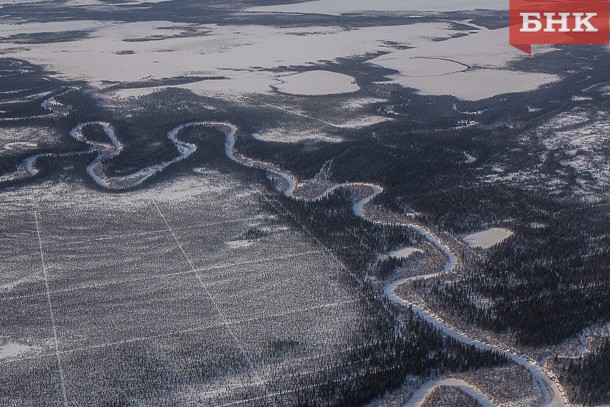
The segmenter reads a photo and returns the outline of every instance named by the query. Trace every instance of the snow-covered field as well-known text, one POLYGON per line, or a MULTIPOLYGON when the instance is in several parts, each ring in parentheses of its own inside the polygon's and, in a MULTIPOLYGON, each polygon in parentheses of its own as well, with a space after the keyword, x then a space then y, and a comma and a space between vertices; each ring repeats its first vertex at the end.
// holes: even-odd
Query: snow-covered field
POLYGON ((446 75, 414 78, 402 75, 390 76, 393 80, 403 86, 419 89, 421 94, 430 95, 451 95, 467 100, 478 100, 504 93, 517 92, 524 92, 534 90, 544 84, 551 83, 559 78, 551 75, 536 73, 528 73, 499 69, 480 69, 446 75))
POLYGON ((457 62, 439 58, 417 57, 417 56, 406 58, 395 58, 400 54, 396 52, 387 57, 382 57, 375 60, 380 64, 385 61, 384 66, 399 70, 403 72, 403 76, 410 77, 436 77, 464 71, 469 67, 457 62))
MULTIPOLYGON (((119 195, 109 195, 77 185, 46 182, 2 195, 2 205, 12 210, 0 215, 0 224, 19 226, 0 237, 3 262, 0 267, 0 315, 11 345, 28 340, 37 345, 30 350, 8 346, 0 347, 0 359, 11 360, 11 373, 0 372, 0 382, 22 376, 25 386, 61 387, 73 399, 102 383, 124 358, 159 353, 180 367, 202 363, 214 370, 214 382, 181 383, 174 398, 186 404, 207 405, 233 401, 232 387, 260 386, 287 363, 298 372, 300 359, 316 357, 322 350, 344 348, 355 327, 362 323, 355 296, 338 282, 338 265, 301 231, 285 226, 260 206, 261 192, 221 174, 200 169, 172 183, 119 195), (27 379, 32 360, 49 370, 64 361, 65 377, 30 384, 27 379), (274 231, 267 237, 249 240, 242 238, 254 228, 274 231), (286 354, 273 353, 274 345, 293 342, 296 336, 299 342, 286 354), (36 322, 35 326, 24 326, 21 317, 36 322), (80 369, 92 361, 85 379, 80 369)), ((551 75, 516 72, 508 67, 523 56, 506 44, 506 30, 473 29, 467 36, 455 38, 451 23, 443 22, 347 29, 333 26, 286 27, 245 25, 187 25, 163 21, 135 23, 77 21, 62 23, 16 23, 7 20, 0 24, 0 53, 44 65, 64 79, 84 80, 101 89, 113 84, 188 76, 212 76, 218 78, 175 86, 202 95, 234 100, 253 95, 277 96, 274 91, 296 96, 348 94, 360 90, 353 77, 328 70, 302 71, 302 66, 310 66, 383 51, 388 53, 369 60, 371 64, 395 70, 389 81, 433 95, 450 94, 465 99, 482 99, 499 93, 530 90, 558 79, 551 75), (89 37, 53 43, 21 45, 6 39, 13 35, 91 30, 89 37)), ((265 141, 336 141, 342 139, 313 128, 307 134, 281 124, 258 131, 256 138, 265 141)), ((382 11, 478 7, 481 1, 449 4, 387 1, 375 5, 382 11)), ((324 14, 371 11, 366 2, 318 1, 286 7, 326 7, 324 14)), ((489 248, 514 234, 509 229, 494 228, 465 237, 471 247, 489 248)), ((329 187, 328 191, 343 187, 368 193, 354 204, 354 213, 366 217, 365 205, 384 190, 378 185, 349 183, 329 187)), ((459 263, 451 248, 424 226, 413 226, 449 257, 443 272, 452 271, 459 263)), ((443 324, 439 317, 417 308, 428 321, 460 341, 488 348, 443 324)), ((296 112, 301 118, 336 127, 357 127, 375 122, 369 117, 353 118, 337 124, 296 112)), ((25 136, 0 145, 5 150, 35 148, 35 139, 25 136)), ((117 91, 109 97, 137 96, 167 88, 163 85, 117 91)), ((195 146, 177 141, 178 129, 171 138, 183 159, 195 151, 195 146)), ((291 197, 298 182, 288 174, 271 171, 286 182, 285 195, 291 197)), ((368 100, 360 95, 342 102, 347 109, 364 107, 368 100)), ((387 254, 391 257, 407 258, 422 250, 406 247, 387 254)), ((227 135, 227 155, 236 162, 234 133, 227 135)), ((100 184, 103 167, 94 161, 88 170, 100 184)), ((399 281, 385 291, 396 303, 407 305, 394 291, 399 281)), ((105 157, 101 153, 96 160, 114 157, 122 151, 115 142, 105 157)), ((127 363, 130 375, 138 376, 139 365, 127 363)), ((76 0, 71 3, 97 7, 100 2, 76 0)), ((465 162, 475 163, 476 158, 464 151, 465 162)), ((153 168, 155 174, 177 160, 153 168)), ((600 129, 595 129, 593 141, 599 140, 600 129)), ((66 168, 68 176, 77 170, 66 168)))
POLYGON ((493 228, 486 230, 469 235, 464 238, 464 241, 471 247, 477 247, 487 249, 503 241, 509 237, 513 235, 513 232, 507 229, 503 228, 493 228))

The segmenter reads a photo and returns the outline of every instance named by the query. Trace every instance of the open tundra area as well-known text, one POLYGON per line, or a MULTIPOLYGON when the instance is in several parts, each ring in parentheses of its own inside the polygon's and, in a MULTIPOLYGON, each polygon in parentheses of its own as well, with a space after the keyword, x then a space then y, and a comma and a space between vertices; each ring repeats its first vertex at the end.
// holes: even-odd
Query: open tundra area
POLYGON ((340 407, 534 407, 601 406, 610 404, 610 213, 610 116, 610 49, 604 45, 535 45, 531 57, 508 45, 508 2, 501 0, 350 0, 137 0, 0 1, 0 406, 65 407, 81 406, 340 407))

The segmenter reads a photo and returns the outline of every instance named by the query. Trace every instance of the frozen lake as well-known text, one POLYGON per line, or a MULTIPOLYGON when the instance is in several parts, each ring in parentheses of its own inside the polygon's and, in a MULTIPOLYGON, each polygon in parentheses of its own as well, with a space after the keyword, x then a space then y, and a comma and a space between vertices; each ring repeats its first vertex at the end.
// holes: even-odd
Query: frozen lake
POLYGON ((513 232, 507 229, 503 228, 492 228, 487 230, 486 230, 466 236, 463 240, 471 247, 477 247, 487 249, 503 241, 509 237, 513 235, 513 232))
MULTIPOLYGON (((0 24, 0 51, 8 57, 22 59, 46 66, 63 79, 88 81, 92 86, 103 89, 110 83, 140 82, 188 76, 214 78, 171 86, 190 90, 199 95, 235 99, 253 95, 270 95, 275 87, 281 92, 298 95, 318 95, 351 93, 359 89, 351 77, 323 70, 301 72, 304 67, 321 66, 347 59, 371 56, 365 62, 396 71, 386 76, 392 83, 414 89, 425 95, 450 95, 469 100, 477 100, 504 93, 529 91, 559 79, 553 75, 518 71, 510 66, 526 56, 508 45, 508 29, 489 30, 466 20, 443 20, 417 23, 405 17, 405 25, 378 25, 349 28, 316 24, 297 27, 286 27, 248 24, 244 25, 187 24, 168 21, 147 21, 131 22, 79 20, 56 22, 27 22, 4 19, 0 24), (34 42, 23 48, 15 38, 43 32, 68 36, 65 40, 48 43, 34 42), (278 67, 284 72, 290 68, 286 76, 278 76, 278 67), (459 38, 454 24, 460 24, 459 38), (70 35, 86 31, 88 35, 70 35)), ((481 8, 484 3, 488 8, 503 9, 504 2, 421 2, 388 1, 374 4, 375 11, 389 13, 395 10, 411 10, 425 4, 432 10, 443 11, 481 8)), ((307 10, 323 13, 341 10, 347 13, 362 11, 367 3, 328 0, 273 7, 275 11, 307 10)), ((121 98, 144 95, 169 86, 161 84, 119 90, 107 96, 121 98)), ((539 47, 537 53, 548 51, 550 47, 539 47)), ((258 13, 242 11, 244 17, 258 13)))
POLYGON ((346 75, 329 71, 319 70, 315 70, 296 74, 278 77, 277 80, 282 83, 274 86, 278 91, 294 95, 315 96, 350 93, 358 91, 360 88, 356 83, 354 78, 346 75))

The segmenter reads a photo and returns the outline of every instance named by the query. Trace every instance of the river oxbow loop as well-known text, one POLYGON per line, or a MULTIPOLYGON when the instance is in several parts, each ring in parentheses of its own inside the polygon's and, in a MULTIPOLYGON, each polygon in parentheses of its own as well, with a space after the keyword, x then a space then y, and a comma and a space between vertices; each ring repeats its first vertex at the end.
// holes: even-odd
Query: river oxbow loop
POLYGON ((610 44, 610 0, 510 0, 510 27, 509 32, 511 45, 529 54, 533 44, 610 44))

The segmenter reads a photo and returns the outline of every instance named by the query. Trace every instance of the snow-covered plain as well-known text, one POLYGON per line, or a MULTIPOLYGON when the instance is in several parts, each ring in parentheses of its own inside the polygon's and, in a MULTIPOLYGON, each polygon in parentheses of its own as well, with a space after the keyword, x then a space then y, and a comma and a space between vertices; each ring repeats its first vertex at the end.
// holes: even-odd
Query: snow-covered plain
MULTIPOLYGON (((202 32, 208 28, 212 34, 207 33, 204 35, 213 37, 218 34, 218 31, 227 30, 226 38, 215 38, 219 42, 214 44, 212 39, 211 45, 215 45, 216 48, 212 47, 212 53, 217 59, 211 62, 205 59, 208 55, 195 55, 192 59, 188 60, 188 49, 183 43, 178 58, 184 57, 188 61, 187 67, 174 65, 172 60, 178 56, 172 54, 176 50, 172 49, 156 48, 160 44, 164 46, 172 47, 182 43, 183 42, 190 42, 184 38, 169 38, 156 41, 139 41, 135 42, 131 41, 125 41, 126 38, 116 37, 116 41, 110 43, 108 48, 103 51, 101 56, 97 56, 98 59, 90 61, 86 57, 94 57, 93 53, 86 55, 81 61, 85 66, 82 72, 80 70, 83 66, 71 65, 73 61, 68 64, 61 59, 61 55, 52 53, 54 52, 73 53, 72 57, 77 57, 77 47, 81 47, 83 43, 87 43, 90 39, 83 39, 75 41, 69 46, 74 48, 71 50, 66 50, 66 44, 50 45, 47 46, 56 46, 55 51, 44 54, 45 50, 41 48, 39 49, 43 55, 41 57, 41 61, 46 60, 43 58, 56 58, 55 63, 59 66, 63 66, 66 70, 59 71, 68 78, 74 78, 76 77, 85 79, 101 87, 105 86, 100 79, 101 78, 110 77, 119 82, 128 81, 143 80, 149 78, 161 78, 173 76, 180 74, 218 75, 222 75, 228 78, 217 81, 202 81, 195 84, 187 85, 181 85, 185 88, 193 90, 201 94, 206 94, 226 96, 230 96, 241 95, 245 93, 266 93, 270 91, 270 86, 277 78, 277 74, 271 71, 279 63, 283 64, 292 60, 288 59, 271 61, 266 61, 267 65, 262 68, 258 65, 250 65, 247 58, 245 64, 242 60, 242 65, 235 63, 238 53, 241 52, 246 51, 248 47, 255 45, 254 49, 249 50, 253 55, 245 54, 255 60, 257 56, 253 54, 260 50, 266 44, 268 44, 268 39, 263 38, 268 34, 264 34, 258 38, 257 38, 254 32, 252 37, 246 37, 252 39, 252 43, 244 44, 235 42, 226 44, 222 42, 227 38, 238 37, 243 36, 242 30, 248 30, 253 28, 247 27, 198 27, 202 32), (169 59, 164 56, 162 60, 149 59, 147 62, 154 66, 154 64, 169 65, 164 69, 162 68, 151 75, 150 72, 141 72, 147 69, 150 69, 148 65, 137 65, 140 63, 138 58, 132 56, 137 55, 145 55, 149 57, 156 58, 158 54, 169 54, 169 59), (121 65, 122 69, 118 69, 122 72, 117 73, 116 65, 109 63, 106 58, 111 58, 114 62, 124 58, 127 62, 121 65), (197 58, 204 58, 204 64, 198 68, 202 70, 192 70, 197 63, 203 61, 197 58), (126 47, 130 47, 135 49, 128 49, 134 54, 126 54, 121 52, 127 50, 126 47), (97 74, 101 74, 101 76, 94 80, 91 79, 97 74), (127 75, 128 79, 124 79, 121 75, 127 75), (235 32, 227 32, 231 29, 236 30, 235 32), (146 47, 151 47, 150 42, 153 46, 151 49, 146 47), (217 64, 216 61, 222 62, 217 64), (146 76, 142 76, 145 74, 149 74, 146 76), (226 58, 224 61, 222 57, 226 58), (230 53, 229 57, 226 56, 230 53), (76 75, 74 77, 70 75, 76 75)), ((230 309, 235 312, 235 321, 231 321, 231 323, 236 325, 235 330, 239 338, 258 338, 256 332, 252 333, 252 328, 249 326, 239 326, 244 319, 237 320, 237 314, 240 318, 246 312, 263 310, 264 312, 282 304, 272 303, 274 304, 263 304, 258 302, 258 294, 268 288, 271 290, 279 287, 275 286, 275 280, 283 281, 282 277, 287 279, 291 277, 280 276, 280 278, 273 279, 269 279, 267 274, 268 270, 263 265, 261 268, 251 267, 251 263, 239 264, 229 264, 229 267, 225 267, 228 260, 232 260, 234 257, 236 252, 243 249, 249 249, 249 247, 242 246, 241 244, 236 245, 234 240, 225 240, 235 235, 227 236, 222 235, 223 238, 216 241, 217 245, 222 247, 220 250, 219 258, 215 259, 220 263, 211 267, 213 268, 205 270, 211 272, 210 283, 219 294, 220 299, 218 301, 222 309, 230 309), (236 291, 236 282, 242 282, 244 278, 243 274, 244 270, 244 265, 247 265, 247 272, 251 273, 253 269, 255 273, 251 274, 248 274, 245 279, 249 284, 244 284, 243 291, 236 291), (248 295, 253 295, 252 304, 254 304, 254 308, 249 308, 250 303, 242 304, 239 302, 248 295), (214 267, 222 268, 223 270, 226 268, 228 269, 226 273, 220 273, 214 274, 214 267), (252 292, 252 287, 257 287, 258 292, 252 292), (231 307, 242 307, 240 308, 229 308, 231 307), (234 249, 232 250, 222 250, 224 249, 234 249)), ((396 51, 388 58, 377 58, 378 65, 390 67, 392 64, 396 64, 400 68, 400 61, 407 61, 411 62, 418 61, 423 65, 414 65, 408 66, 408 71, 401 71, 401 69, 396 69, 401 73, 392 77, 397 83, 401 83, 400 81, 404 80, 407 87, 409 86, 406 81, 412 78, 417 79, 416 83, 421 84, 425 82, 418 82, 422 79, 417 77, 425 75, 417 75, 427 70, 425 63, 429 66, 431 60, 441 61, 434 56, 429 57, 427 56, 423 57, 419 54, 412 55, 401 51, 396 51)), ((107 295, 118 293, 118 297, 111 298, 122 306, 126 304, 121 303, 124 299, 119 296, 124 295, 128 295, 132 290, 132 288, 143 288, 143 296, 145 299, 145 303, 149 304, 155 300, 148 299, 147 295, 154 294, 150 297, 156 297, 157 293, 157 288, 147 283, 142 283, 141 287, 138 285, 139 280, 133 280, 131 281, 124 281, 126 284, 125 291, 127 294, 120 292, 112 293, 105 289, 105 285, 115 284, 115 281, 101 281, 103 282, 95 281, 88 286, 82 283, 87 283, 86 281, 76 282, 76 286, 70 288, 69 290, 85 290, 90 288, 95 290, 100 289, 101 291, 90 295, 97 296, 93 299, 99 300, 103 299, 105 302, 107 299, 107 295)), ((105 343, 99 343, 97 337, 93 334, 98 334, 104 340, 110 341, 106 343, 113 343, 115 342, 109 342, 120 338, 123 334, 128 333, 128 334, 137 333, 132 326, 128 326, 118 325, 119 330, 115 332, 94 332, 95 327, 92 331, 81 332, 83 326, 89 326, 89 321, 78 319, 84 317, 81 315, 69 314, 69 310, 67 315, 64 314, 65 320, 59 322, 76 321, 75 325, 77 333, 74 337, 81 338, 86 345, 100 346, 104 346, 105 343)), ((439 62, 438 71, 430 71, 435 74, 433 77, 448 77, 452 75, 457 75, 483 71, 491 75, 492 71, 503 72, 509 76, 513 75, 508 71, 503 71, 502 69, 495 67, 487 67, 479 69, 475 67, 472 69, 466 69, 465 62, 454 62, 446 60, 441 60, 445 62, 439 62), (460 67, 457 71, 453 71, 444 67, 460 67)), ((80 255, 86 255, 92 258, 98 257, 100 261, 99 264, 104 264, 103 261, 114 261, 112 255, 108 256, 105 258, 97 252, 91 254, 91 250, 95 250, 96 248, 90 245, 89 239, 74 243, 75 242, 69 241, 71 250, 75 250, 69 255, 72 257, 80 255)), ((185 278, 185 282, 173 284, 166 287, 167 291, 173 291, 173 290, 187 293, 185 297, 176 297, 172 294, 162 298, 163 301, 169 303, 169 309, 174 304, 184 301, 193 299, 187 296, 191 293, 186 289, 192 288, 193 284, 197 285, 195 280, 185 278)), ((181 239, 185 234, 188 238, 190 234, 183 231, 178 231, 177 237, 171 227, 169 231, 185 257, 187 257, 187 263, 191 263, 191 261, 185 253, 195 253, 201 246, 197 246, 197 242, 192 242, 185 243, 186 252, 179 242, 188 239, 181 239), (189 247, 186 245, 192 245, 189 247)), ((367 185, 368 188, 372 190, 372 192, 361 200, 357 201, 354 207, 354 212, 360 216, 364 216, 365 212, 365 206, 378 194, 383 190, 379 187, 372 185, 367 185)), ((166 210, 170 212, 168 215, 169 223, 165 218, 158 206, 157 208, 159 213, 168 227, 171 224, 182 221, 183 212, 172 205, 167 205, 168 208, 162 205, 161 206, 166 210)), ((488 94, 483 95, 479 94, 473 94, 464 89, 453 87, 450 80, 442 92, 449 91, 461 97, 474 99, 488 96, 488 94)), ((350 36, 354 35, 352 31, 346 31, 339 29, 335 29, 323 28, 327 31, 324 35, 328 35, 330 39, 336 36, 345 36, 345 38, 351 41, 350 36)), ((447 26, 435 24, 423 24, 418 25, 422 30, 426 30, 430 29, 430 32, 434 32, 438 29, 446 36, 447 30, 447 26)), ((427 48, 427 44, 432 44, 431 40, 432 36, 421 36, 421 32, 418 32, 413 41, 423 48, 427 48)), ((163 245, 162 241, 163 237, 161 236, 155 236, 136 242, 144 246, 151 244, 156 244, 163 245), (159 241, 154 240, 159 238, 159 241)), ((65 300, 67 304, 77 303, 82 300, 76 296, 73 297, 71 293, 61 293, 61 301, 65 300)), ((169 251, 168 246, 162 246, 167 252, 168 258, 173 255, 172 259, 176 259, 176 254, 178 255, 176 260, 181 260, 184 264, 184 260, 178 251, 175 250, 175 246, 173 252, 169 251)), ((150 340, 150 335, 155 334, 154 329, 151 330, 151 326, 138 326, 146 336, 147 340, 150 340)), ((470 60, 468 61, 476 61, 483 56, 479 54, 473 54, 471 55, 454 55, 455 58, 465 58, 470 60)), ((59 235, 55 235, 55 231, 51 235, 51 239, 56 246, 60 246, 66 242, 62 240, 63 237, 59 235)), ((288 181, 288 188, 284 191, 286 195, 291 196, 296 182, 291 183, 289 174, 285 176, 288 181)), ((182 325, 179 328, 189 327, 188 322, 193 322, 187 318, 192 315, 185 315, 183 320, 176 319, 170 322, 178 322, 182 325)), ((60 263, 65 262, 61 255, 62 254, 52 253, 50 257, 50 262, 60 263)), ((19 52, 30 53, 28 57, 30 59, 36 57, 37 53, 36 51, 30 51, 24 48, 21 48, 15 51, 8 51, 10 52, 21 53, 19 52)), ((326 304, 314 304, 311 306, 325 306, 334 307, 338 304, 343 304, 345 298, 340 298, 337 301, 326 304)), ((291 41, 297 41, 289 36, 294 35, 284 31, 282 31, 280 38, 286 37, 290 41, 287 40, 285 45, 287 48, 291 41)), ((296 39, 305 38, 312 36, 314 37, 321 34, 314 32, 308 32, 303 34, 295 35, 296 39)), ((193 262, 202 268, 208 264, 208 258, 204 259, 192 259, 193 262)), ((52 227, 54 220, 47 220, 43 215, 43 227, 46 226, 51 230, 55 230, 52 227), (44 221, 49 222, 45 225, 44 221)), ((140 208, 150 216, 152 211, 152 215, 157 216, 156 212, 143 204, 140 208)), ((326 298, 335 300, 337 297, 337 293, 334 286, 328 293, 329 297, 326 298)), ((104 43, 105 37, 99 37, 99 31, 90 38, 100 43, 104 43)), ((67 342, 66 348, 72 348, 77 345, 81 345, 71 338, 67 342)), ((112 34, 110 32, 115 24, 110 23, 104 26, 102 30, 106 30, 108 35, 112 34)), ((312 55, 316 55, 315 61, 313 59, 303 63, 311 63, 319 60, 316 53, 319 50, 311 50, 311 54, 306 57, 308 58, 312 55)), ((128 321, 131 309, 126 306, 125 311, 126 309, 125 315, 121 314, 124 319, 122 322, 128 321)), ((179 262, 175 260, 175 264, 168 264, 160 263, 159 265, 155 264, 155 267, 163 268, 164 267, 172 267, 179 262)), ((278 32, 283 29, 273 28, 274 29, 256 27, 255 30, 266 30, 278 32)), ((129 264, 129 266, 134 266, 134 269, 129 271, 134 271, 137 273, 144 271, 137 265, 129 264)), ((351 50, 342 50, 342 52, 347 53, 348 56, 356 55, 354 50, 350 49, 351 50)), ((257 350, 256 344, 248 343, 246 346, 247 348, 257 350)), ((455 265, 452 266, 451 260, 446 267, 444 271, 450 271, 455 265)), ((75 228, 75 233, 82 232, 86 227, 78 226, 80 227, 75 228)), ((424 93, 428 91, 422 87, 422 85, 414 86, 424 93)), ((113 255, 116 250, 115 246, 109 244, 108 248, 114 250, 110 251, 113 255)), ((236 160, 235 155, 232 150, 234 144, 231 144, 231 153, 229 156, 236 160)), ((181 269, 174 273, 177 275, 183 276, 185 272, 181 269)), ((449 328, 445 328, 445 332, 448 333, 454 332, 454 338, 457 334, 449 328)), ((117 236, 113 233, 110 237, 115 238, 122 239, 126 236, 117 236)), ((60 214, 63 216, 70 216, 70 211, 65 211, 60 214)), ((76 214, 74 219, 82 221, 81 214, 76 214)), ((438 318, 433 316, 429 318, 434 322, 436 321, 438 327, 438 318)), ((513 60, 512 58, 507 58, 501 61, 507 63, 513 60)), ((315 249, 311 249, 311 253, 306 252, 306 254, 316 255, 315 249)), ((330 47, 326 51, 330 53, 331 51, 335 52, 337 50, 330 47)), ((181 27, 177 26, 173 28, 177 32, 181 31, 181 27)), ((205 238, 199 239, 207 246, 208 243, 205 238)), ((101 276, 94 276, 93 273, 88 276, 95 279, 96 277, 106 278, 101 276)), ((499 92, 498 88, 492 88, 493 94, 499 92)), ((274 258, 271 260, 277 260, 282 261, 287 259, 285 258, 274 258)), ((357 33, 364 31, 370 29, 362 29, 353 31, 357 33)), ((163 225, 159 218, 156 218, 156 222, 162 226, 163 225)), ((420 232, 431 234, 423 228, 421 228, 420 232)), ((148 230, 145 232, 151 232, 151 234, 156 235, 155 230, 148 230)), ((225 335, 224 341, 232 339, 229 336, 225 335)), ((335 187, 351 187, 347 184, 345 185, 339 185, 335 187)), ((406 26, 401 28, 410 29, 416 26, 406 26)), ((89 46, 96 46, 95 41, 89 44, 89 46)), ((435 238, 439 245, 443 243, 437 238, 435 238)), ((101 228, 109 226, 107 225, 96 225, 101 228)), ((487 238, 487 240, 483 239, 487 244, 491 238, 487 238)), ((54 284, 58 284, 62 280, 54 281, 54 284)), ((169 313, 170 321, 174 315, 169 313)), ((72 379, 76 379, 76 375, 72 372, 73 376, 72 379)), ((288 55, 292 58, 298 58, 294 55, 288 55)), ((509 79, 506 79, 505 84, 510 83, 509 79)), ((277 336, 278 332, 273 332, 273 336, 277 336)), ((106 235, 98 238, 101 239, 105 239, 106 235)), ((176 307, 175 311, 180 311, 182 310, 176 307)), ((109 321, 103 319, 102 324, 109 321)), ((161 27, 156 27, 152 32, 157 29, 161 29, 161 27)), ((181 201, 185 197, 181 195, 180 197, 181 201)), ((393 295, 393 289, 388 292, 393 295)), ((291 264, 289 260, 289 265, 297 264, 297 262, 291 264)), ((63 272, 65 272, 64 268, 59 268, 63 272)), ((292 300, 292 297, 288 296, 287 299, 292 300)), ((167 235, 168 231, 164 230, 165 235, 167 235)), ((306 273, 308 278, 311 274, 310 273, 306 273)), ((500 92, 505 91, 504 86, 500 92)), ((160 321, 163 323, 167 323, 169 321, 160 321)), ((335 326, 334 329, 339 329, 340 327, 335 326)), ((303 75, 301 74, 295 74, 293 76, 303 75)), ((73 365, 77 365, 76 361, 74 361, 73 365)), ((444 253, 449 255, 448 250, 444 253)), ((37 47, 32 44, 33 49, 37 47)), ((282 176, 283 174, 278 173, 277 175, 282 176)), ((132 40, 137 37, 130 37, 132 40)), ((124 195, 122 199, 127 199, 124 195)), ((450 255, 448 259, 453 259, 450 255)), ((296 311, 301 311, 301 309, 296 309, 296 311)), ((272 313, 267 312, 267 316, 272 313)), ((256 255, 260 254, 257 250, 256 255)), ((228 325, 225 321, 224 326, 228 325)), ((100 231, 95 229, 96 233, 100 231)), ((370 42, 367 47, 371 46, 370 42)), ((316 41, 320 41, 319 37, 316 41)), ((468 84, 466 84, 466 88, 468 88, 468 84)), ((94 267, 98 267, 97 263, 94 267)), ((193 268, 193 264, 191 264, 191 268, 193 268)), ((399 302, 397 298, 395 302, 399 302)), ((193 45, 193 42, 188 45, 193 45)), ((241 345, 242 349, 245 346, 241 345)), ((468 65, 472 68, 474 66, 468 65)), ((231 211, 228 213, 232 215, 231 211)), ((434 239, 428 238, 432 241, 434 239)), ((253 247, 259 245, 252 245, 253 247)), ((312 271, 308 269, 307 272, 312 271)), ((74 283, 72 280, 70 284, 74 283)), ((256 316, 252 318, 259 318, 256 316)), ((69 265, 65 268, 68 269, 69 265)), ((190 206, 188 209, 192 209, 190 206)), ((38 221, 36 223, 38 226, 38 221)), ((91 228, 93 229, 93 224, 91 228)))
POLYGON ((246 248, 253 245, 255 242, 251 240, 232 240, 234 241, 230 241, 226 242, 226 245, 231 248, 234 249, 246 248))
MULTIPOLYGON (((159 3, 168 0, 122 0, 114 1, 110 4, 99 0, 69 0, 65 1, 65 6, 95 6, 99 7, 118 6, 127 6, 140 5, 144 3, 159 3)), ((47 2, 50 0, 0 0, 0 8, 4 5, 8 5, 17 4, 21 5, 26 4, 33 4, 47 2)))
POLYGON ((418 57, 400 58, 395 58, 400 54, 396 52, 385 58, 380 58, 376 60, 379 62, 386 62, 384 66, 399 70, 403 72, 403 76, 412 77, 436 77, 464 71, 468 69, 468 66, 457 62, 439 58, 418 57))
MULTIPOLYGON (((268 93, 272 91, 271 86, 277 84, 277 73, 270 71, 280 66, 298 66, 360 55, 381 50, 384 42, 414 43, 427 42, 429 38, 448 37, 448 25, 444 23, 432 23, 387 27, 368 27, 355 30, 347 30, 337 27, 322 27, 284 28, 260 26, 230 26, 179 24, 165 21, 129 23, 107 22, 94 24, 88 21, 72 21, 64 23, 64 31, 72 31, 88 27, 96 29, 88 37, 66 42, 47 44, 30 44, 26 47, 17 47, 9 41, 0 45, 0 49, 10 56, 45 65, 69 79, 84 79, 100 87, 106 82, 127 82, 197 75, 221 77, 225 79, 203 81, 181 86, 199 94, 233 96, 248 93, 268 93), (200 31, 201 35, 178 37, 186 29, 200 31)), ((0 31, 5 36, 36 31, 57 30, 57 23, 31 23, 15 24, 5 20, 0 26, 0 31)))
POLYGON ((507 229, 503 228, 493 228, 486 230, 469 235, 464 238, 464 241, 471 247, 477 247, 487 249, 503 241, 509 237, 513 235, 513 232, 507 229))
MULTIPOLYGON (((455 33, 453 26, 445 21, 385 26, 374 26, 351 29, 329 26, 283 27, 248 25, 183 24, 166 21, 124 22, 78 20, 61 22, 35 23, 4 19, 0 25, 0 36, 6 40, 0 45, 0 50, 5 56, 23 59, 46 66, 64 79, 85 80, 102 89, 110 83, 133 82, 182 76, 202 76, 218 78, 176 86, 202 95, 235 98, 248 94, 271 94, 275 85, 281 91, 303 95, 352 92, 358 87, 337 73, 303 73, 297 67, 316 65, 328 61, 384 52, 368 62, 397 71, 388 77, 393 83, 419 90, 423 94, 438 95, 447 94, 466 99, 482 99, 499 93, 528 91, 558 79, 552 75, 519 72, 508 69, 508 64, 525 57, 508 45, 507 29, 488 30, 474 27, 462 38, 452 38, 455 33), (18 44, 9 39, 13 35, 47 32, 73 32, 88 31, 87 37, 46 44, 18 44), (279 66, 289 70, 279 75, 275 71, 279 66), (387 44, 398 44, 397 48, 387 44)), ((440 10, 480 8, 479 2, 455 2, 435 2, 429 7, 440 10)), ((139 96, 165 87, 157 86, 150 89, 143 88, 116 91, 115 97, 139 96)), ((378 10, 387 12, 399 6, 406 10, 418 6, 409 2, 390 1, 380 5, 378 10)), ((504 2, 487 2, 490 8, 503 8, 504 2)), ((344 1, 333 6, 351 10, 344 1)), ((366 3, 352 4, 356 11, 366 3)), ((322 2, 330 7, 331 2, 322 2)))
POLYGON ((508 10, 508 2, 505 0, 411 0, 407 1, 403 0, 378 0, 373 2, 366 0, 317 0, 307 2, 284 5, 253 7, 248 11, 263 12, 298 13, 325 14, 337 15, 353 13, 372 12, 389 12, 400 11, 404 12, 417 11, 434 11, 441 12, 463 10, 488 9, 493 10, 508 10))

